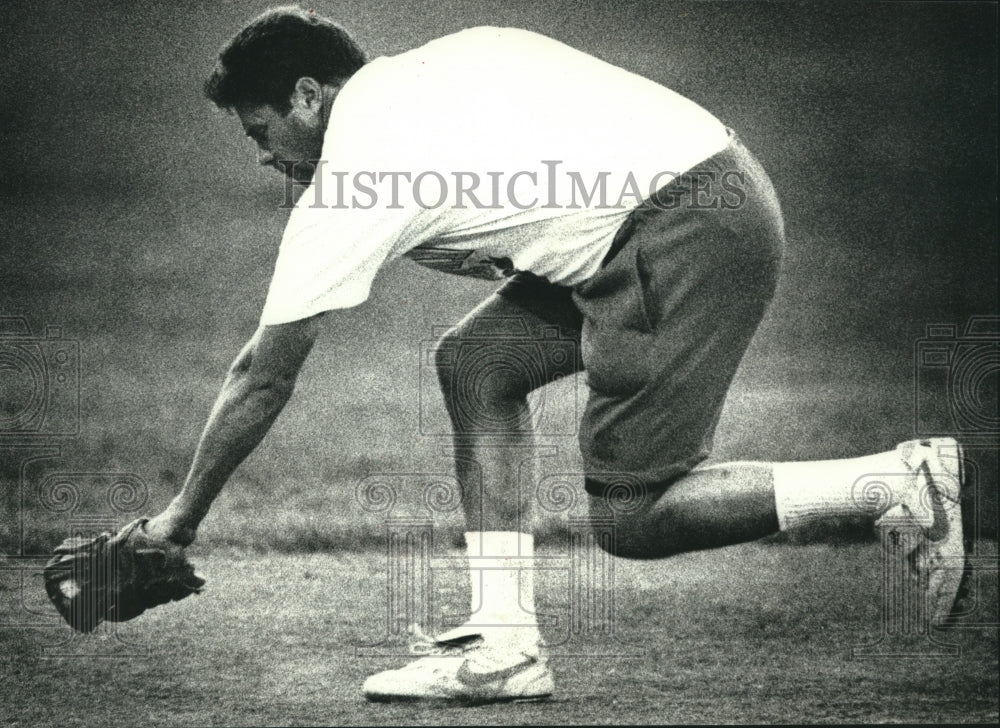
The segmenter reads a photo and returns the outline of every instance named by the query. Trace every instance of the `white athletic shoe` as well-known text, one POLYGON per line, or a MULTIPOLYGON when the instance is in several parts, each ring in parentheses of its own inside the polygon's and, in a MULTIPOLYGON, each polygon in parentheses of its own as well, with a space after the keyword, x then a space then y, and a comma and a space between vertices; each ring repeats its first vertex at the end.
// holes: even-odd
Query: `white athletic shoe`
POLYGON ((363 689, 366 700, 378 702, 426 700, 448 700, 463 703, 478 703, 540 700, 550 696, 554 688, 553 679, 540 644, 523 650, 492 645, 479 634, 471 633, 453 636, 455 631, 450 632, 447 639, 427 637, 417 627, 411 627, 411 632, 417 639, 410 651, 424 656, 404 667, 375 674, 365 681, 363 689))
POLYGON ((939 624, 953 614, 958 605, 969 570, 962 567, 966 557, 960 500, 964 476, 962 445, 952 438, 905 441, 896 448, 911 477, 905 492, 898 495, 898 501, 876 521, 876 527, 888 522, 911 520, 922 527, 924 536, 907 556, 915 581, 927 592, 927 604, 932 624, 939 624))

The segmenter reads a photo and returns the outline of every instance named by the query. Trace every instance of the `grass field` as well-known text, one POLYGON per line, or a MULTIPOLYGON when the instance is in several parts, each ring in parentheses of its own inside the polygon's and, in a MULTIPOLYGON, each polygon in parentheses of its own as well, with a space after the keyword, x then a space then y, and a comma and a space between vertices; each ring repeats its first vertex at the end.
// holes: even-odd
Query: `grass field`
MULTIPOLYGON (((94 726, 472 724, 848 722, 991 723, 998 719, 997 628, 955 629, 936 637, 959 648, 958 657, 850 658, 851 646, 875 643, 881 634, 878 548, 870 545, 793 547, 750 545, 649 563, 615 561, 614 638, 592 632, 569 636, 566 577, 550 571, 540 582, 538 609, 551 617, 542 630, 554 654, 578 653, 552 659, 558 693, 546 703, 473 707, 367 704, 359 691, 366 674, 404 663, 405 657, 357 657, 355 647, 378 642, 386 635, 385 553, 250 556, 222 549, 196 559, 209 584, 205 594, 154 610, 112 632, 72 640, 67 628, 3 630, 0 654, 0 723, 6 726, 94 726), (43 657, 45 648, 75 656, 43 657)), ((434 571, 439 614, 461 619, 468 600, 464 575, 456 571, 434 571)), ((996 617, 996 573, 980 578, 978 619, 996 617)), ((47 611, 38 588, 28 593, 28 607, 47 611)), ((396 636, 386 642, 389 651, 402 652, 405 640, 396 636)), ((928 644, 916 639, 906 649, 928 644)))

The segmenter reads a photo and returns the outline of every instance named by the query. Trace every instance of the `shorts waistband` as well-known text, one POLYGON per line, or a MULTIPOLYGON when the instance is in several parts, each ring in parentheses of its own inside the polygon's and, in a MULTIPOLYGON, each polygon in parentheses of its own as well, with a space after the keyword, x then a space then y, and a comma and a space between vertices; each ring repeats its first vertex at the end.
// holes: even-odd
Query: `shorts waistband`
POLYGON ((693 180, 708 172, 720 175, 728 171, 743 172, 753 158, 733 129, 726 127, 726 131, 729 141, 724 148, 677 176, 633 209, 619 230, 600 265, 602 269, 620 252, 630 238, 630 232, 637 215, 647 211, 668 210, 677 207, 665 204, 664 200, 676 199, 683 194, 691 192, 693 180))

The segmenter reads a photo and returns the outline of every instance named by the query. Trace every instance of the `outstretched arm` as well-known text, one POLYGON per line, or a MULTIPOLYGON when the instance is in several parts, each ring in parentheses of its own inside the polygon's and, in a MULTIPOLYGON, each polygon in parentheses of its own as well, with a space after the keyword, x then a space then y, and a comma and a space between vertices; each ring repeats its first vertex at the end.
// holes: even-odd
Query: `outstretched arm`
POLYGON ((321 315, 286 324, 260 327, 232 364, 200 439, 192 465, 182 489, 164 512, 152 519, 147 526, 148 532, 186 546, 194 540, 197 528, 230 475, 261 441, 291 396, 296 378, 319 332, 321 315))

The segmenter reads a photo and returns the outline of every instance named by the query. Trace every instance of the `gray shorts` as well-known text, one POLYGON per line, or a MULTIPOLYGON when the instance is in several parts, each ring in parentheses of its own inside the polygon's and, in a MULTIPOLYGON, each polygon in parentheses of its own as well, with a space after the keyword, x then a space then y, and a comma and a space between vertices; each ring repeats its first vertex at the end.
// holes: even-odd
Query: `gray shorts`
POLYGON ((578 434, 590 493, 600 495, 604 486, 627 474, 649 486, 670 482, 707 458, 729 385, 774 293, 784 241, 783 220, 774 187, 756 159, 732 133, 729 146, 660 190, 625 219, 599 272, 574 288, 559 287, 531 275, 515 275, 497 293, 560 325, 577 323, 589 395, 578 434))

